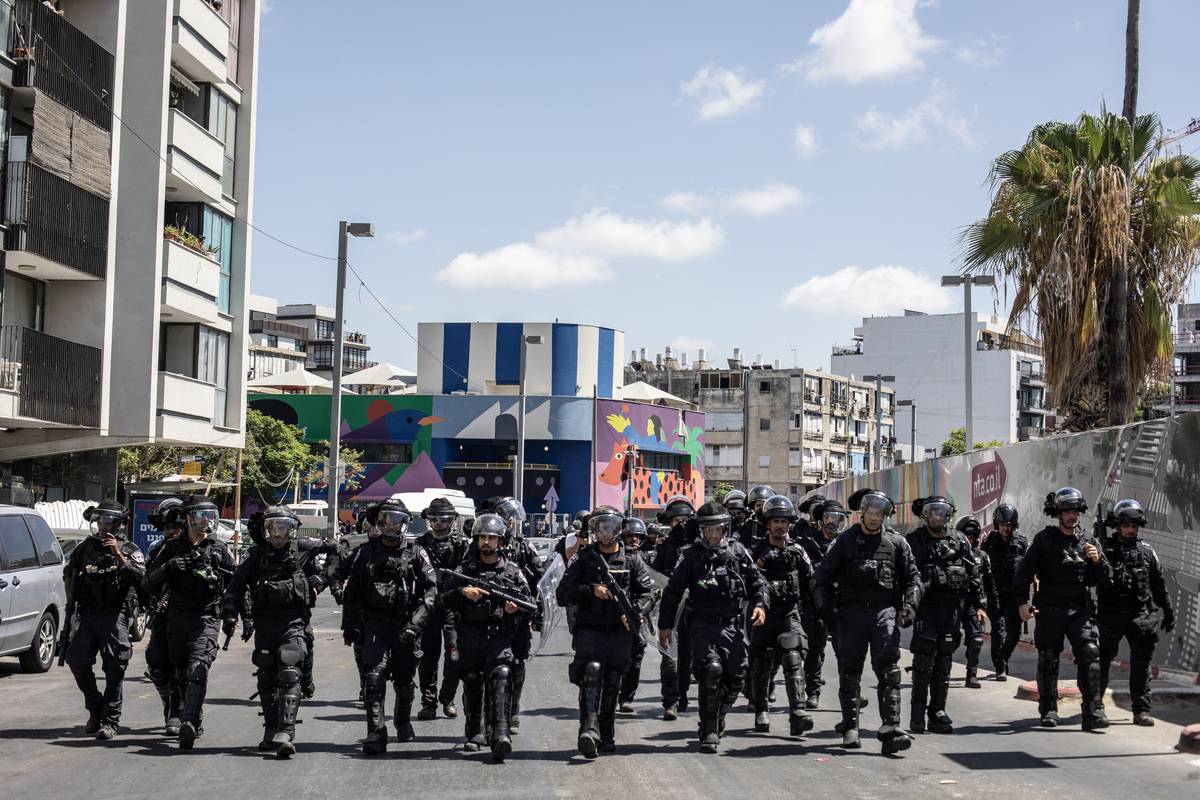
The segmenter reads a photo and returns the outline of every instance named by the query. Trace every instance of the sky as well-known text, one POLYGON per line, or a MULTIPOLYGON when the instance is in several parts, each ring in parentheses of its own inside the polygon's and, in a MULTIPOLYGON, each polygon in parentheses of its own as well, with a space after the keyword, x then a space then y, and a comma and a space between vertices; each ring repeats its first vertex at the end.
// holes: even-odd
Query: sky
MULTIPOLYGON (((338 219, 374 223, 376 238, 350 240, 349 262, 396 319, 413 333, 422 321, 563 321, 623 329, 627 350, 644 347, 652 357, 669 344, 694 359, 700 346, 722 364, 734 348, 791 366, 829 369, 830 345, 849 342, 861 317, 918 310, 937 314, 962 310, 962 291, 940 289, 938 276, 959 271, 959 232, 988 210, 988 166, 999 153, 1021 146, 1033 125, 1122 106, 1125 0, 809 0, 805 2, 503 3, 271 0, 263 17, 259 74, 254 222, 260 229, 306 250, 335 255, 338 219)), ((1158 112, 1168 130, 1181 129, 1200 112, 1190 63, 1200 4, 1182 0, 1142 4, 1139 112, 1158 112)), ((334 303, 335 266, 254 234, 251 290, 289 302, 334 303)), ((351 276, 346 293, 347 328, 366 333, 372 358, 416 369, 416 345, 351 276)), ((977 289, 975 309, 1004 308, 1004 293, 977 289)), ((1187 152, 1200 147, 1199 135, 1180 142, 1187 152)))

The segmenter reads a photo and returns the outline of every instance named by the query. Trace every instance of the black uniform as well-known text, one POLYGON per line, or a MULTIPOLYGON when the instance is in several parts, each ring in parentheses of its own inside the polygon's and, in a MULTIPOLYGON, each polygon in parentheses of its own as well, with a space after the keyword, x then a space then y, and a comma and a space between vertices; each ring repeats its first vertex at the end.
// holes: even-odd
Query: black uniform
MULTIPOLYGON (((807 707, 816 709, 824 682, 822 675, 827 643, 835 632, 827 627, 816 610, 813 603, 802 605, 801 618, 807 642, 807 648, 804 661, 805 687, 807 698, 807 707)), ((806 535, 801 535, 798 541, 815 569, 836 539, 827 539, 819 529, 811 529, 806 535)))
POLYGON ((511 562, 522 572, 532 596, 539 605, 539 612, 528 619, 519 627, 514 643, 516 659, 512 672, 512 706, 509 724, 512 731, 516 733, 519 729, 519 715, 521 699, 526 676, 526 663, 532 653, 532 637, 535 628, 540 630, 542 622, 541 603, 538 593, 538 587, 545 570, 538 552, 521 536, 516 536, 507 547, 511 562))
POLYGON ((1052 712, 1057 722, 1057 688, 1060 652, 1065 638, 1069 640, 1077 666, 1077 682, 1083 698, 1084 725, 1092 723, 1101 709, 1100 694, 1099 636, 1095 620, 1094 587, 1111 585, 1111 569, 1102 552, 1098 563, 1093 563, 1082 554, 1082 545, 1090 543, 1099 548, 1099 543, 1081 531, 1069 536, 1052 524, 1036 535, 1018 566, 1014 587, 1019 604, 1028 602, 1030 585, 1036 576, 1040 582, 1032 603, 1038 612, 1035 620, 1034 643, 1038 653, 1039 714, 1044 718, 1052 712))
POLYGON ((641 615, 647 612, 652 602, 650 577, 640 557, 618 541, 615 553, 603 553, 594 545, 581 552, 568 566, 556 590, 556 600, 561 605, 578 607, 573 641, 574 657, 569 669, 569 680, 579 687, 580 733, 590 735, 605 749, 613 744, 615 736, 615 717, 624 677, 631 667, 633 642, 640 637, 639 620, 627 620, 631 629, 626 629, 619 606, 614 599, 600 600, 594 593, 606 569, 641 615))
POLYGON ((62 571, 77 618, 64 657, 83 695, 89 715, 88 731, 94 733, 102 727, 118 728, 123 700, 122 684, 132 650, 128 629, 128 622, 137 589, 145 573, 144 557, 137 545, 117 538, 124 563, 119 565, 116 556, 93 535, 86 538, 76 548, 62 571), (94 668, 98 654, 106 681, 103 693, 99 690, 94 668))
MULTIPOLYGON (((692 680, 691 659, 686 655, 691 653, 691 604, 687 603, 684 608, 676 626, 673 618, 670 627, 674 628, 680 657, 677 661, 664 653, 660 660, 660 684, 663 709, 675 708, 679 711, 686 711, 688 704, 688 694, 692 680)), ((653 560, 655 569, 666 576, 671 576, 682 555, 692 544, 699 533, 693 522, 674 526, 665 538, 656 547, 653 560)))
POLYGON ((1151 710, 1151 662, 1158 643, 1160 624, 1168 630, 1174 627, 1174 615, 1159 559, 1149 543, 1139 540, 1127 544, 1119 540, 1118 534, 1114 534, 1105 544, 1103 550, 1113 574, 1111 585, 1100 587, 1098 621, 1099 627, 1100 697, 1107 688, 1111 663, 1117 654, 1122 637, 1129 642, 1131 706, 1134 714, 1151 710))
POLYGON ((993 667, 999 674, 1007 673, 1008 662, 1019 640, 1023 622, 1019 613, 1019 608, 1023 600, 1018 598, 1027 595, 1027 591, 1021 592, 1015 585, 1017 566, 1029 548, 1028 540, 1016 531, 1006 540, 997 531, 993 531, 983 540, 982 549, 989 559, 998 597, 997 613, 992 615, 991 656, 993 667))
POLYGON ((750 696, 756 714, 768 712, 770 687, 776 663, 782 665, 793 736, 797 735, 812 724, 805 710, 806 695, 803 669, 808 645, 802 620, 803 609, 811 606, 811 583, 813 567, 803 548, 793 542, 781 548, 773 545, 768 538, 752 548, 752 557, 767 583, 769 595, 769 608, 765 624, 751 629, 749 642, 750 696))
MULTIPOLYGON (((182 699, 179 685, 175 682, 168 649, 167 618, 168 591, 164 588, 162 593, 149 599, 149 615, 147 623, 148 642, 144 653, 148 676, 159 693, 163 704, 164 718, 168 735, 178 734, 182 699)), ((165 539, 160 539, 149 546, 145 570, 151 570, 158 562, 165 539)))
POLYGON ((882 723, 885 729, 899 728, 901 673, 898 663, 900 652, 900 633, 897 624, 898 610, 913 620, 920 598, 920 577, 908 542, 899 534, 887 529, 876 535, 867 535, 858 523, 838 536, 815 570, 814 595, 816 606, 829 628, 836 626, 836 653, 839 664, 839 692, 844 724, 850 729, 857 730, 861 676, 869 647, 873 669, 878 679, 877 695, 882 723))
MULTIPOLYGON (((257 684, 264 725, 264 746, 280 733, 289 742, 294 738, 296 719, 301 699, 301 668, 310 652, 309 628, 311 617, 311 601, 326 585, 315 557, 325 550, 323 541, 305 538, 278 549, 266 543, 252 547, 236 571, 224 598, 222 616, 231 631, 231 621, 240 616, 253 619, 254 650, 252 661, 257 668, 257 684), (245 604, 248 596, 251 608, 245 604)), ((275 745, 281 744, 283 739, 275 739, 275 745)))
MULTIPOLYGON (((715 550, 698 543, 683 551, 663 595, 658 624, 659 629, 674 629, 676 614, 686 589, 692 614, 690 651, 691 664, 700 684, 699 707, 701 740, 723 731, 725 714, 742 690, 747 666, 746 645, 743 631, 745 619, 742 602, 751 608, 769 609, 767 584, 744 546, 738 542, 730 542, 715 550)), ((687 657, 680 640, 680 663, 687 657)))
MULTIPOLYGON (((435 604, 432 616, 426 625, 422 637, 418 677, 422 707, 432 707, 439 703, 446 705, 453 703, 458 691, 459 680, 456 668, 457 651, 454 642, 454 627, 446 609, 439 599, 435 604), (438 663, 444 652, 443 678, 440 693, 437 685, 438 663)), ((454 570, 462 561, 467 551, 467 542, 454 536, 439 540, 428 532, 418 539, 418 544, 425 549, 435 570, 443 569, 454 570)))
POLYGON ((345 607, 362 619, 364 688, 368 733, 363 752, 377 753, 385 749, 387 738, 384 710, 386 684, 390 680, 395 691, 394 721, 399 741, 410 741, 413 737, 410 719, 415 692, 414 678, 420 653, 420 638, 432 612, 437 594, 437 579, 428 555, 421 547, 400 542, 397 546, 389 547, 382 536, 364 544, 361 552, 353 561, 344 596, 345 607))
MULTIPOLYGON (((521 611, 513 614, 504 613, 504 602, 489 595, 477 601, 467 600, 459 584, 445 583, 441 597, 444 605, 453 615, 459 651, 458 673, 463 685, 463 710, 466 740, 477 747, 483 744, 485 704, 489 744, 510 735, 509 720, 512 708, 512 674, 517 660, 514 649, 518 633, 530 625, 529 615, 521 611)), ((479 577, 502 586, 523 598, 533 598, 521 569, 502 556, 493 564, 485 564, 471 551, 455 571, 471 577, 479 577)))
POLYGON ((353 570, 355 560, 369 552, 365 542, 340 557, 331 586, 331 592, 342 607, 340 627, 345 645, 351 646, 359 678, 360 691, 359 696, 360 701, 365 699, 365 671, 363 665, 363 644, 364 640, 363 629, 364 624, 361 609, 351 604, 347 604, 344 599, 344 588, 353 570))
POLYGON ((221 600, 234 569, 233 555, 225 544, 210 535, 194 546, 187 532, 163 544, 152 569, 145 574, 144 587, 152 596, 159 596, 165 589, 169 592, 166 627, 170 663, 183 700, 180 719, 200 733, 209 670, 217 655, 221 600))
POLYGON ((926 712, 932 729, 948 732, 940 727, 948 723, 948 718, 939 718, 946 706, 953 655, 961 643, 961 617, 965 607, 972 613, 986 606, 972 548, 965 535, 955 530, 946 530, 941 538, 935 536, 924 526, 920 526, 906 537, 921 581, 921 597, 914 623, 910 649, 913 654, 910 727, 916 731, 924 731, 926 712))
MULTIPOLYGON (((965 603, 960 611, 966 646, 966 686, 978 688, 977 676, 978 665, 983 643, 983 630, 973 607, 965 603)), ((973 547, 972 552, 987 611, 992 627, 993 638, 999 635, 995 620, 1000 617, 998 592, 989 557, 981 548, 973 547)))

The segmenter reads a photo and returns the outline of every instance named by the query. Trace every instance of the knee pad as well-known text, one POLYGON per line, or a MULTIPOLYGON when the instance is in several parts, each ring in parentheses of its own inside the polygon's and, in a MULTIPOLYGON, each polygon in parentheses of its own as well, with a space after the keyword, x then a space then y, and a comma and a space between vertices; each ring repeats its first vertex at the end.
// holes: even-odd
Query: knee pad
POLYGON ((774 664, 778 654, 775 648, 771 647, 764 648, 755 655, 753 659, 754 663, 764 662, 768 664, 774 664))
POLYGON ((263 650, 255 649, 252 654, 252 663, 262 670, 270 670, 275 668, 275 654, 267 650, 263 650))
POLYGON ((932 654, 938 651, 939 638, 933 627, 923 622, 917 621, 913 627, 914 631, 910 646, 910 651, 915 654, 932 654))
POLYGON ((152 683, 157 687, 163 687, 170 685, 172 678, 172 673, 170 669, 164 668, 149 669, 149 673, 152 683))
POLYGON ((702 664, 697 676, 707 685, 714 688, 719 682, 723 675, 723 669, 720 661, 715 659, 706 661, 702 664))
POLYGON ((300 683, 301 672, 293 666, 288 666, 278 670, 278 681, 284 686, 292 686, 300 683))
POLYGON ((383 694, 386 689, 386 680, 383 674, 377 671, 368 671, 364 677, 364 687, 366 692, 383 694))
POLYGON ((875 666, 875 672, 881 686, 891 689, 899 689, 901 685, 901 671, 898 665, 893 663, 884 665, 875 666))
POLYGON ((779 648, 784 652, 801 648, 803 644, 801 634, 796 632, 788 632, 780 635, 777 639, 779 648))
POLYGON ((509 666, 505 664, 502 664, 495 667, 490 673, 489 678, 492 681, 505 681, 510 680, 512 676, 512 672, 509 666))
POLYGON ((482 675, 478 672, 470 672, 461 676, 463 683, 468 687, 478 687, 482 682, 482 675))
POLYGON ((1086 664, 1099 660, 1099 645, 1094 641, 1087 641, 1078 648, 1072 651, 1077 662, 1086 664))
POLYGON ((912 668, 914 676, 919 675, 927 676, 931 673, 933 668, 935 659, 933 654, 925 653, 914 653, 912 664, 912 668))
POLYGON ((966 641, 969 648, 977 650, 982 648, 984 641, 982 635, 973 635, 966 641))
POLYGON ((943 655, 952 654, 958 649, 960 642, 958 636, 953 634, 947 634, 940 637, 937 644, 937 653, 943 655))
POLYGON ((582 683, 585 685, 600 685, 602 678, 602 665, 596 661, 589 661, 584 667, 582 673, 582 683))
POLYGON ((790 671, 798 669, 802 666, 803 660, 799 651, 794 648, 784 651, 781 661, 783 667, 785 671, 790 671))
POLYGON ((189 664, 186 670, 186 676, 188 681, 194 683, 204 683, 207 681, 209 669, 207 664, 200 662, 194 662, 189 664))
POLYGON ((280 663, 291 666, 302 663, 305 659, 305 648, 295 643, 289 643, 279 647, 277 657, 280 663))

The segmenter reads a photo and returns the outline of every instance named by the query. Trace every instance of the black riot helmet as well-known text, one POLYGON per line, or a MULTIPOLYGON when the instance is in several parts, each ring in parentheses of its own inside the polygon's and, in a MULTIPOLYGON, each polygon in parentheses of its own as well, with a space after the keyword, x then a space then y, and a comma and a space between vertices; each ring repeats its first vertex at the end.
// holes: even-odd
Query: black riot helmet
POLYGON ((1136 524, 1139 528, 1145 526, 1147 522, 1143 507, 1136 499, 1124 499, 1117 502, 1105 520, 1107 527, 1116 528, 1123 524, 1129 523, 1136 524))
POLYGON ((526 513, 522 504, 512 496, 503 498, 496 504, 495 513, 504 519, 508 527, 510 536, 519 537, 523 532, 523 524, 526 518, 526 513))
POLYGON ((299 517, 286 506, 270 506, 262 514, 262 536, 266 543, 278 549, 287 546, 296 540, 300 526, 299 517))
POLYGON ((761 518, 765 521, 775 518, 783 518, 793 523, 797 518, 796 511, 791 500, 787 497, 782 495, 774 495, 765 501, 760 512, 761 518))
POLYGON ((796 508, 798 514, 808 514, 810 519, 815 522, 817 518, 817 507, 826 501, 825 496, 818 494, 814 494, 804 499, 796 508))
POLYGON ((180 498, 171 497, 161 501, 155 511, 148 515, 148 522, 165 535, 178 533, 186 524, 185 517, 183 513, 183 502, 180 498))
POLYGON ((760 508, 759 504, 764 503, 768 499, 777 494, 771 486, 763 484, 759 484, 752 488, 747 496, 747 502, 752 512, 757 512, 760 508))
POLYGON ((747 503, 747 497, 746 493, 736 489, 727 492, 721 502, 731 514, 735 514, 746 511, 747 503))
POLYGON ((691 499, 684 495, 675 495, 671 497, 657 516, 660 523, 670 525, 672 519, 682 516, 691 517, 696 513, 691 499))
POLYGON ((622 531, 622 536, 626 541, 627 544, 631 544, 635 547, 640 548, 648 533, 648 527, 644 521, 637 517, 630 516, 625 519, 622 531), (630 537, 634 537, 631 543, 630 537))
POLYGON ((652 522, 646 526, 646 537, 650 540, 650 544, 657 544, 661 539, 667 535, 667 531, 664 525, 656 522, 652 522))
POLYGON ((857 491, 848 498, 848 504, 851 511, 860 511, 864 530, 874 532, 883 528, 887 518, 891 516, 894 511, 894 503, 884 492, 870 488, 865 488, 857 491), (878 526, 872 525, 867 525, 868 517, 876 514, 881 514, 878 526))
POLYGON ((403 501, 396 499, 389 499, 376 504, 368 513, 369 517, 368 521, 378 529, 381 537, 391 543, 400 542, 405 542, 411 516, 403 501))
POLYGON ((506 521, 499 515, 491 512, 486 512, 479 515, 475 520, 472 530, 472 541, 481 556, 491 556, 497 554, 503 542, 507 536, 508 526, 506 521), (485 543, 480 541, 480 537, 493 537, 497 540, 493 543, 490 539, 485 543))
POLYGON ((606 546, 610 545, 620 533, 625 522, 625 518, 619 510, 611 506, 601 505, 594 509, 589 516, 587 524, 589 530, 599 545, 606 546))
POLYGON ((960 519, 956 525, 956 530, 964 534, 973 546, 978 544, 981 531, 980 523, 972 516, 968 515, 960 519))
POLYGON ((128 515, 124 506, 112 500, 105 500, 96 505, 87 507, 83 513, 83 518, 89 523, 92 535, 101 537, 109 535, 119 538, 122 528, 128 523, 128 515))
POLYGON ((1083 512, 1087 510, 1087 503, 1082 491, 1072 487, 1063 487, 1047 495, 1044 511, 1047 516, 1056 517, 1063 512, 1070 511, 1083 512))
POLYGON ((725 546, 731 527, 731 516, 722 504, 714 502, 707 502, 696 513, 696 522, 700 531, 699 540, 703 547, 710 550, 717 550, 725 546))
POLYGON ((202 495, 192 495, 183 502, 183 509, 189 528, 196 531, 211 534, 216 530, 219 517, 219 511, 216 505, 208 498, 202 495))
POLYGON ((994 529, 998 530, 1000 524, 1008 524, 1012 526, 1012 531, 1015 532, 1019 526, 1019 514, 1017 509, 1013 505, 1006 503, 1002 503, 993 511, 992 520, 994 529))
POLYGON ((953 520, 956 510, 953 502, 943 496, 936 495, 914 500, 911 506, 913 514, 924 521, 928 529, 936 533, 945 530, 953 520))
POLYGON ((838 500, 825 500, 812 505, 810 513, 813 520, 827 538, 832 538, 846 529, 850 515, 838 500))
POLYGON ((450 501, 443 497, 438 497, 433 499, 422 513, 422 518, 427 522, 431 536, 437 540, 444 540, 449 538, 458 515, 456 509, 450 501))

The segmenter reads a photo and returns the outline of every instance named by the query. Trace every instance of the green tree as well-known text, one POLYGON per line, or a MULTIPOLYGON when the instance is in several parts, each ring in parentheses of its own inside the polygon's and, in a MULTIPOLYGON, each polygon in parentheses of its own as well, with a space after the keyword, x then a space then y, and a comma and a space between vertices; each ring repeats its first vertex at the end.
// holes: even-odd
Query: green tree
MULTIPOLYGON (((947 438, 941 445, 940 456, 958 455, 966 452, 966 436, 965 425, 951 430, 947 438)), ((989 442, 976 442, 973 449, 984 449, 1003 446, 1009 443, 994 439, 989 442)))
POLYGON ((721 503, 729 492, 736 489, 735 485, 727 482, 718 482, 711 485, 710 493, 712 498, 715 502, 721 503))
POLYGON ((1086 113, 1073 123, 1051 122, 1034 128, 1023 147, 996 157, 990 175, 992 198, 988 216, 963 231, 963 265, 966 272, 993 272, 1013 287, 1010 330, 1032 317, 1044 348, 1048 387, 1070 430, 1086 430, 1116 418, 1127 419, 1149 379, 1165 370, 1171 355, 1171 307, 1181 298, 1200 251, 1200 185, 1200 160, 1171 149, 1156 115, 1139 116, 1132 131, 1124 118, 1105 111, 1097 117, 1086 113), (1109 392, 1115 350, 1110 311, 1112 275, 1121 263, 1127 266, 1126 294, 1127 328, 1123 385, 1130 390, 1124 399, 1109 392), (1123 404, 1120 415, 1111 413, 1109 400, 1123 404))

